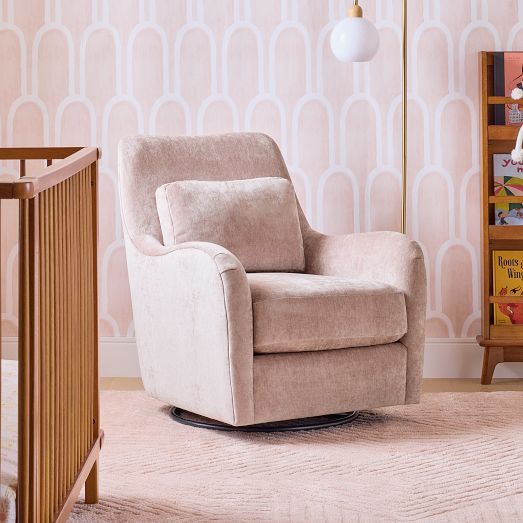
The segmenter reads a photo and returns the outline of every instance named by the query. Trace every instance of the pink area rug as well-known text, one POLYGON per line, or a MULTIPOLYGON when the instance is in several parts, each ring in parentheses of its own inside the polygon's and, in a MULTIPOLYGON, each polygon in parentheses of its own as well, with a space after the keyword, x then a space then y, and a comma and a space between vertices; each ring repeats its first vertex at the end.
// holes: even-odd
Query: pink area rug
POLYGON ((102 424, 106 434, 101 467, 101 502, 96 506, 77 504, 70 521, 86 522, 209 521, 323 522, 430 521, 436 522, 523 521, 523 392, 430 394, 423 396, 422 405, 382 409, 364 413, 351 425, 317 431, 269 435, 214 432, 182 426, 169 419, 166 407, 142 392, 109 392, 102 392, 102 424))

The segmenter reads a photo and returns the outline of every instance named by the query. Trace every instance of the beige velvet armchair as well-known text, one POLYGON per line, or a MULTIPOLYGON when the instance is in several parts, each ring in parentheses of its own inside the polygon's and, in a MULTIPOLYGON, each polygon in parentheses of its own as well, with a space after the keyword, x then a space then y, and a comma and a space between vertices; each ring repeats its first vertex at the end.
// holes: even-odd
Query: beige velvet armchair
POLYGON ((240 426, 419 402, 423 360, 426 298, 426 278, 422 251, 417 243, 396 232, 375 232, 328 237, 313 230, 299 208, 305 256, 305 271, 299 274, 281 273, 247 273, 236 257, 220 245, 196 241, 164 247, 155 200, 155 190, 163 184, 179 180, 235 180, 275 176, 290 178, 276 143, 267 136, 256 132, 200 137, 128 137, 119 144, 120 195, 136 335, 141 371, 145 389, 153 396, 169 404, 233 426, 240 426))

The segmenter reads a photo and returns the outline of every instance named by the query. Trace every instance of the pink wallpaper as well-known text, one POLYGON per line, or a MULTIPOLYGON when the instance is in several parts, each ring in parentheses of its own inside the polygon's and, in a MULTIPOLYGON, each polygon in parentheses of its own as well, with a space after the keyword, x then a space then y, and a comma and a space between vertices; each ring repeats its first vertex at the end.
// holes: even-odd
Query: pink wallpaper
MULTIPOLYGON (((345 65, 337 62, 329 51, 328 38, 332 26, 345 13, 346 0, 0 0, 0 145, 101 145, 103 153, 101 164, 101 224, 100 237, 101 335, 106 336, 133 336, 133 328, 117 194, 116 144, 122 136, 132 134, 196 134, 255 129, 271 134, 280 144, 303 206, 314 227, 333 234, 400 228, 400 0, 361 0, 366 15, 376 21, 382 43, 377 56, 371 64, 345 65)), ((428 336, 433 337, 471 337, 479 331, 479 220, 477 50, 523 49, 523 1, 475 0, 411 0, 409 4, 409 168, 408 205, 409 235, 423 244, 429 278, 428 336)), ((12 225, 16 210, 10 202, 3 205, 2 287, 8 290, 2 302, 5 336, 16 332, 16 237, 12 225)), ((2 177, 14 176, 16 166, 8 162, 0 165, 2 177)))

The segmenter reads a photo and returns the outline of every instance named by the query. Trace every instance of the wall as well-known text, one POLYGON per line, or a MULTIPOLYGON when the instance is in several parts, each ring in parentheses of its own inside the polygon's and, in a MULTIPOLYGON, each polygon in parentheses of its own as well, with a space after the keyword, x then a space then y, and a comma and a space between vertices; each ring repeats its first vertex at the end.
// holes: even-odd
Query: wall
MULTIPOLYGON (((331 54, 327 40, 334 23, 345 14, 346 0, 151 0, 147 1, 117 0, 5 0, 0 2, 0 61, 3 70, 0 85, 0 145, 98 144, 104 150, 101 165, 101 336, 125 338, 134 336, 117 195, 116 143, 122 136, 132 134, 197 134, 249 129, 267 132, 279 142, 303 206, 312 224, 322 231, 339 234, 361 231, 399 228, 400 204, 400 58, 401 18, 399 0, 362 0, 365 14, 377 23, 382 44, 376 58, 370 64, 342 65, 331 54)), ((480 305, 477 50, 523 48, 523 2, 487 0, 417 0, 409 2, 409 235, 422 243, 429 277, 428 337, 440 339, 471 338, 479 332, 480 305)), ((14 289, 16 249, 12 231, 2 245, 3 289, 14 289)), ((3 301, 4 334, 13 335, 16 330, 16 293, 12 290, 3 301)), ((3 207, 4 223, 12 221, 15 209, 9 205, 3 207)), ((1 176, 14 176, 14 165, 4 164, 1 176)))

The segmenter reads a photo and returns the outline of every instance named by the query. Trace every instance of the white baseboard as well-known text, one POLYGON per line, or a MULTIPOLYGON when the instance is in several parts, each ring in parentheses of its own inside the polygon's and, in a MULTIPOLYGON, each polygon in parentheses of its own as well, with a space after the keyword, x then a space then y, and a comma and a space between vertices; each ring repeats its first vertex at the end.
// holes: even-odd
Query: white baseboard
MULTIPOLYGON (((480 378, 483 352, 473 338, 453 339, 427 339, 425 354, 424 378, 480 378)), ((125 338, 103 337, 100 341, 100 376, 105 377, 140 377, 140 374, 135 338, 125 338)), ((504 378, 523 378, 523 365, 516 363, 505 363, 498 366, 495 372, 495 377, 504 378)), ((2 357, 9 359, 16 359, 17 349, 17 338, 4 338, 2 344, 2 357)))
MULTIPOLYGON (((140 377, 140 372, 136 345, 135 338, 100 337, 100 377, 140 377)), ((6 359, 17 359, 17 337, 4 337, 2 340, 2 357, 6 359)))
MULTIPOLYGON (((452 339, 440 338, 426 339, 424 371, 424 378, 479 378, 481 374, 483 354, 483 350, 473 338, 456 338, 452 339)), ((495 368, 495 378, 523 378, 523 365, 519 363, 502 363, 495 368)))
POLYGON ((100 338, 100 373, 101 377, 141 377, 135 338, 100 338))

